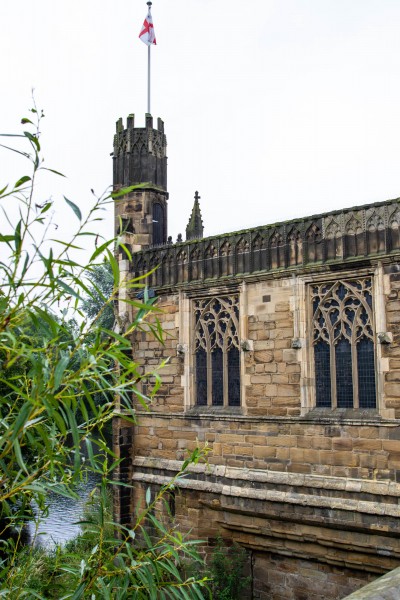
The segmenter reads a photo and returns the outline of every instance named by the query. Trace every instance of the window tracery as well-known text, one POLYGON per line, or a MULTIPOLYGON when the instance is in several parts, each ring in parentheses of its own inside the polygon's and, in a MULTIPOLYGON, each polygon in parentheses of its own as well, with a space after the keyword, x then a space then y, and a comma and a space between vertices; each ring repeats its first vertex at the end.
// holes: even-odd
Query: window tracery
POLYGON ((195 363, 196 385, 196 404, 202 406, 240 406, 240 377, 239 328, 239 303, 236 294, 218 297, 194 300, 195 328, 195 363))
POLYGON ((335 408, 376 408, 374 331, 373 320, 372 293, 372 277, 352 279, 311 285, 311 297, 313 310, 312 327, 312 343, 314 350, 314 359, 316 394, 316 406, 335 408))

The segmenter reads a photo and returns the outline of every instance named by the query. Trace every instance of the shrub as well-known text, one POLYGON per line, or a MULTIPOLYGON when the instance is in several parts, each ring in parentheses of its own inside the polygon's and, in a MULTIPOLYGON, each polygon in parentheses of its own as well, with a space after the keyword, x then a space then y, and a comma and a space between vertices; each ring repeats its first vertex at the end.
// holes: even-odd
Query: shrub
POLYGON ((160 381, 158 370, 143 375, 131 354, 131 336, 138 329, 151 329, 161 343, 163 335, 160 326, 147 323, 147 314, 157 312, 156 300, 140 302, 123 294, 131 319, 123 322, 115 315, 119 330, 105 328, 102 318, 105 310, 111 308, 121 287, 129 290, 146 287, 143 280, 121 280, 113 246, 122 246, 127 257, 130 253, 118 238, 97 242, 96 223, 104 207, 112 198, 98 198, 85 217, 77 204, 66 198, 65 202, 77 220, 77 229, 68 241, 51 237, 53 201, 41 199, 36 190, 36 180, 45 171, 58 172, 45 166, 41 157, 40 126, 43 115, 34 105, 28 118, 22 119, 25 131, 18 135, 5 137, 2 147, 24 157, 30 164, 30 172, 21 176, 14 185, 0 187, 0 200, 3 212, 3 229, 0 236, 0 537, 1 556, 0 568, 1 595, 10 599, 59 597, 77 600, 84 598, 202 598, 205 579, 183 578, 180 567, 183 556, 198 561, 195 543, 186 541, 175 529, 166 529, 151 513, 170 486, 175 486, 191 461, 200 460, 202 453, 197 449, 183 465, 183 470, 146 505, 130 528, 114 525, 119 531, 118 540, 113 537, 106 509, 108 488, 115 484, 111 473, 121 462, 112 452, 103 433, 106 426, 115 416, 122 415, 126 421, 135 422, 132 397, 147 407, 150 400, 138 392, 137 381, 151 375, 160 381), (100 519, 87 519, 86 529, 75 548, 67 548, 48 554, 22 545, 22 533, 27 519, 32 518, 29 508, 33 500, 41 510, 46 509, 48 492, 54 492, 75 500, 74 484, 91 471, 100 477, 98 502, 100 519), (105 260, 112 275, 112 294, 108 297, 96 286, 103 304, 98 314, 88 322, 81 310, 82 298, 94 295, 91 275, 105 260), (144 546, 135 540, 149 517, 159 536, 153 542, 144 535, 144 546), (79 249, 89 241, 93 243, 89 260, 80 259, 79 249), (86 555, 76 563, 78 546, 86 555), (27 145, 9 146, 10 140, 27 145), (87 460, 83 457, 82 446, 86 446, 87 460))
POLYGON ((244 576, 246 553, 244 549, 235 543, 229 547, 225 545, 221 537, 218 536, 216 546, 211 556, 210 565, 210 577, 212 581, 212 598, 216 600, 237 600, 242 598, 242 593, 250 583, 251 578, 244 576))

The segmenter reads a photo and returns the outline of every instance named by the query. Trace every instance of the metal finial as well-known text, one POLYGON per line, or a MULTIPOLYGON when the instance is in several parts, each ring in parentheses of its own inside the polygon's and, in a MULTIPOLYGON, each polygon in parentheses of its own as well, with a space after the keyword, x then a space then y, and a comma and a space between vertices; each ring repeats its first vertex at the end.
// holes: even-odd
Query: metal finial
POLYGON ((152 2, 150 1, 149 0, 146 4, 150 7, 149 8, 152 6, 152 2))

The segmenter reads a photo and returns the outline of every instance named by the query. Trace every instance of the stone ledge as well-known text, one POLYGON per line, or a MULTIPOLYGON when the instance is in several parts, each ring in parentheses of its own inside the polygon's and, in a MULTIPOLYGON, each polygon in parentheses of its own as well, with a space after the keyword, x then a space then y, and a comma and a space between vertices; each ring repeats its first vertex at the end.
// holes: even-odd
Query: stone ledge
POLYGON ((318 523, 313 523, 314 531, 311 535, 302 529, 303 522, 292 520, 295 525, 288 531, 286 527, 287 522, 281 522, 268 518, 268 527, 253 527, 248 524, 244 526, 228 520, 233 511, 224 507, 223 518, 216 521, 219 527, 229 531, 231 538, 238 536, 242 545, 263 552, 267 546, 269 552, 305 560, 309 560, 345 568, 353 568, 380 576, 397 566, 400 554, 395 548, 385 552, 385 559, 377 550, 374 536, 368 536, 369 543, 365 543, 365 535, 357 536, 356 532, 350 545, 340 539, 343 529, 328 527, 319 528, 318 523))
MULTIPOLYGON (((372 481, 356 479, 349 479, 330 476, 326 476, 280 472, 245 469, 220 465, 199 464, 190 466, 190 473, 203 474, 207 476, 223 477, 233 481, 238 480, 249 482, 263 483, 320 489, 328 489, 352 493, 366 493, 383 496, 392 496, 400 498, 400 484, 388 481, 372 481)), ((163 459, 155 457, 136 457, 133 462, 134 468, 147 469, 160 469, 171 472, 171 477, 181 469, 183 461, 163 459)), ((396 515, 400 515, 400 506, 398 506, 396 515)), ((375 514, 390 514, 383 512, 378 512, 375 514)), ((395 505, 387 505, 395 509, 395 505)))
POLYGON ((374 581, 366 586, 347 596, 344 600, 399 600, 400 596, 400 568, 397 568, 374 581))
MULTIPOLYGON (((207 420, 236 422, 271 423, 283 423, 333 425, 331 424, 341 425, 360 426, 358 425, 369 426, 400 427, 400 419, 388 419, 380 416, 361 418, 347 418, 335 416, 333 412, 329 410, 329 416, 313 416, 309 413, 305 415, 293 417, 283 417, 265 416, 259 415, 253 416, 229 412, 217 412, 206 411, 193 413, 191 408, 186 412, 174 412, 168 413, 156 411, 136 411, 137 417, 160 418, 167 420, 178 419, 191 421, 192 420, 207 420)), ((122 419, 124 415, 122 411, 121 415, 122 419)))
MULTIPOLYGON (((231 486, 205 481, 194 480, 186 477, 176 482, 175 486, 182 489, 187 489, 233 497, 288 504, 310 507, 331 509, 383 516, 400 518, 400 506, 388 505, 388 504, 339 498, 319 497, 306 494, 268 490, 261 490, 248 487, 231 486)), ((132 478, 133 481, 151 484, 166 485, 171 481, 171 477, 142 472, 135 472, 132 478)))

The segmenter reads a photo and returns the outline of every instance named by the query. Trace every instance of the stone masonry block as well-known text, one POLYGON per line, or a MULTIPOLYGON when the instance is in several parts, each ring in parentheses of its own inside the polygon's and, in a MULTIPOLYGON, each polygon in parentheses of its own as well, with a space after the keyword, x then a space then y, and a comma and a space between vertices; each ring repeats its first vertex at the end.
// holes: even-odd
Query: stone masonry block
POLYGON ((268 363, 272 361, 273 359, 273 353, 270 351, 263 350, 265 351, 255 351, 254 354, 254 359, 256 363, 268 363))

